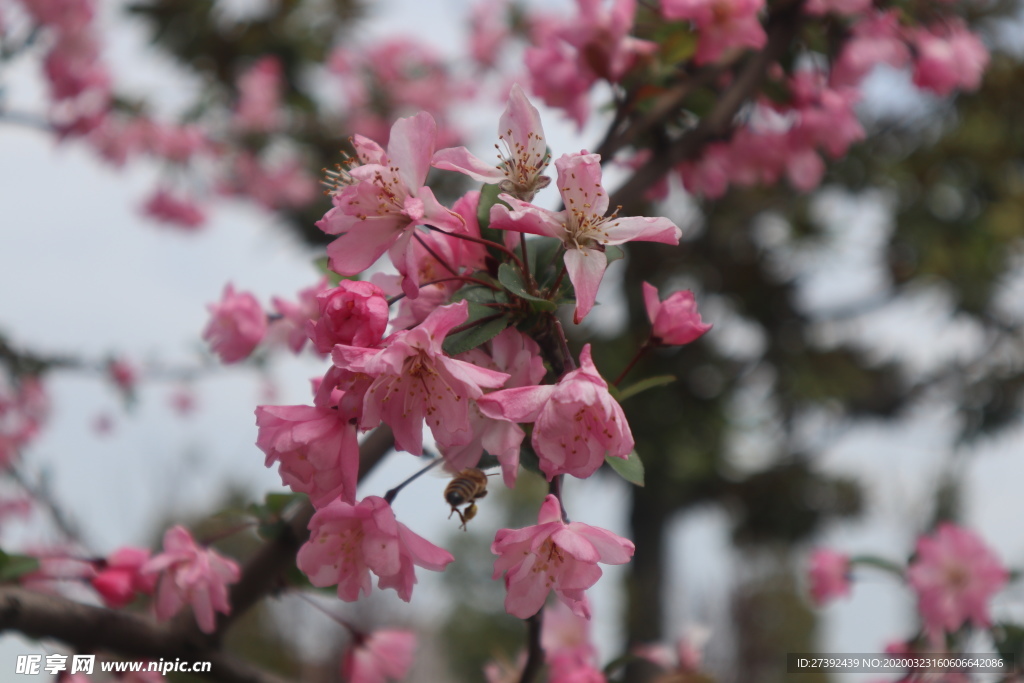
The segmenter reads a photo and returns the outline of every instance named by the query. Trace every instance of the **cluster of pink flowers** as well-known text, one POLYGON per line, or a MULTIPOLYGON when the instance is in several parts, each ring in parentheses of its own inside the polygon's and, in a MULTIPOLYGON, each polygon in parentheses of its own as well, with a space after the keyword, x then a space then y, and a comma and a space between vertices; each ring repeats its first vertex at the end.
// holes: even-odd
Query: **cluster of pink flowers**
MULTIPOLYGON (((869 566, 884 567, 901 574, 916 595, 918 612, 924 625, 928 651, 941 650, 947 646, 946 635, 955 633, 967 624, 982 629, 991 627, 990 601, 1009 581, 1010 575, 1004 564, 980 536, 968 529, 949 523, 943 523, 930 535, 920 536, 914 556, 904 571, 901 566, 872 558, 853 560, 843 553, 828 549, 820 549, 811 554, 808 573, 810 592, 816 604, 823 605, 835 598, 850 595, 851 568, 857 561, 869 566)), ((899 651, 906 653, 913 651, 901 643, 899 651)))
POLYGON ((0 467, 6 467, 18 456, 22 449, 38 435, 49 413, 49 403, 40 380, 34 377, 28 376, 21 378, 14 388, 0 385, 0 467))
MULTIPOLYGON (((314 383, 314 404, 257 407, 258 445, 289 488, 308 495, 316 511, 309 524, 311 539, 299 550, 298 565, 316 587, 336 586, 340 599, 353 602, 377 587, 394 589, 403 600, 411 599, 417 567, 441 572, 454 558, 397 520, 388 499, 358 492, 358 433, 385 424, 393 431, 396 448, 417 456, 424 452, 424 427, 429 429, 449 471, 476 467, 485 452, 497 456, 506 485, 516 484, 526 431, 545 477, 591 477, 609 457, 628 459, 635 445, 624 414, 593 361, 588 344, 560 377, 544 380, 548 372, 538 344, 512 325, 454 356, 445 351, 445 341, 479 322, 470 315, 477 300, 460 296, 465 288, 501 291, 488 260, 495 249, 511 259, 503 267, 523 268, 514 253, 523 232, 554 240, 564 254, 547 265, 553 272, 562 268, 576 294, 575 321, 582 321, 592 308, 607 264, 606 248, 637 239, 677 245, 681 232, 669 219, 610 216, 597 154, 565 154, 555 162, 559 191, 568 209, 554 213, 530 203, 551 181, 543 174, 550 161, 539 114, 519 86, 513 86, 499 125, 499 163, 488 164, 464 148, 437 149, 438 126, 427 112, 395 122, 385 147, 362 135, 352 138, 355 155, 331 173, 333 207, 318 225, 336 238, 327 248, 331 270, 354 277, 386 256, 398 275, 376 273, 371 282, 348 280, 307 290, 297 305, 274 304, 293 336, 302 332, 318 353, 331 355, 332 367, 314 383), (483 240, 478 219, 481 192, 471 192, 446 208, 424 183, 430 167, 462 173, 502 192, 489 212, 489 228, 504 231, 500 243, 483 240)), ((537 526, 499 531, 492 546, 496 559, 493 578, 505 578, 507 612, 524 619, 540 611, 551 592, 579 617, 590 618, 586 591, 602 574, 599 564, 623 564, 633 555, 632 542, 581 522, 565 522, 559 499, 550 494, 541 506, 537 526)), ((226 362, 247 355, 264 335, 265 318, 255 301, 227 290, 207 334, 226 362)), ((690 293, 677 292, 661 303, 655 290, 651 301, 652 345, 689 343, 707 331, 690 293)), ((345 665, 375 672, 366 681, 397 675, 376 655, 373 637, 356 643, 345 665)), ((557 681, 588 669, 600 676, 591 655, 564 649, 557 681)), ((548 295, 556 303, 570 303, 556 282, 548 295)), ((498 316, 504 305, 494 299, 498 316)))

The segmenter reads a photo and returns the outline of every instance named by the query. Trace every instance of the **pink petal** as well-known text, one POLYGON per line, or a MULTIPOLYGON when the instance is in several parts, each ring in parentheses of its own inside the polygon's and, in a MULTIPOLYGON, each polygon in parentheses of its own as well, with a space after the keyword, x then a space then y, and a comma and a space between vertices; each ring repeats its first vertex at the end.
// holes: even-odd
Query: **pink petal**
POLYGON ((554 162, 558 173, 558 186, 567 209, 580 211, 596 217, 604 216, 608 208, 608 196, 602 185, 602 178, 600 162, 600 155, 580 153, 578 154, 565 154, 554 162))
POLYGON ((561 506, 557 498, 553 495, 549 493, 546 497, 539 511, 538 518, 538 524, 541 525, 545 524, 562 523, 561 506))
POLYGON ((645 306, 649 319, 652 323, 656 320, 658 311, 661 305, 657 288, 646 282, 642 282, 642 289, 645 306))
POLYGON ((398 167, 400 175, 407 188, 415 194, 419 194, 418 190, 422 187, 429 169, 436 137, 436 124, 432 116, 426 112, 422 112, 412 117, 398 119, 392 127, 388 150, 391 164, 398 167))
POLYGON ((667 218, 661 217, 654 218, 648 217, 626 217, 616 219, 603 224, 602 229, 606 234, 608 238, 604 243, 614 245, 621 244, 630 240, 646 241, 677 245, 682 234, 680 228, 667 218))
POLYGON ((557 213, 538 207, 505 194, 500 194, 499 198, 511 205, 512 210, 499 203, 492 206, 490 214, 490 227, 497 229, 514 231, 553 237, 563 241, 566 236, 566 231, 564 226, 565 212, 557 213))
POLYGON ((404 525, 399 522, 399 539, 403 543, 415 565, 434 571, 442 571, 455 559, 449 552, 433 544, 411 531, 404 525))
POLYGON ((465 147, 457 147, 444 149, 437 152, 433 155, 432 163, 435 168, 463 173, 476 181, 494 185, 505 178, 505 174, 492 164, 488 164, 469 152, 465 147))
POLYGON ((607 265, 607 258, 603 252, 595 249, 568 249, 564 258, 567 272, 576 292, 576 307, 574 315, 574 323, 579 324, 592 308, 596 300, 598 289, 607 265))
POLYGON ((535 422, 555 389, 555 385, 543 385, 541 386, 521 387, 493 392, 477 399, 477 404, 483 414, 491 418, 508 420, 514 422, 535 422))

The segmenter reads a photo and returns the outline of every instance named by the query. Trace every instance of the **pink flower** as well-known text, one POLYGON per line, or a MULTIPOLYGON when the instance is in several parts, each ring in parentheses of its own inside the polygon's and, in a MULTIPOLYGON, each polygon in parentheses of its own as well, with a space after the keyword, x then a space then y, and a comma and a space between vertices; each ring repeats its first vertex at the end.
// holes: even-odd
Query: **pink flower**
POLYGON ((933 637, 939 637, 943 631, 953 632, 968 621, 981 628, 988 627, 990 623, 988 600, 1005 585, 1008 579, 1008 572, 993 551, 973 532, 946 522, 939 527, 933 536, 923 536, 918 540, 916 558, 907 571, 907 579, 917 594, 919 611, 933 637))
POLYGON ((474 61, 479 65, 485 68, 491 68, 495 67, 501 49, 509 37, 510 33, 507 23, 508 5, 503 0, 499 3, 483 1, 475 3, 470 10, 470 53, 474 61))
POLYGON ((201 207, 191 199, 186 197, 176 196, 166 189, 160 188, 153 193, 143 206, 143 212, 158 221, 181 228, 188 231, 193 231, 201 227, 206 221, 206 216, 201 207))
POLYGON ((285 406, 257 406, 255 413, 259 431, 256 444, 266 455, 265 465, 269 467, 275 462, 280 463, 279 472, 282 482, 294 491, 307 494, 315 507, 320 508, 339 498, 349 503, 354 503, 358 476, 359 458, 356 418, 358 405, 353 407, 343 392, 332 392, 332 400, 312 406, 299 405, 285 406))
POLYGON ((651 337, 656 343, 666 345, 682 345, 691 343, 711 329, 712 325, 703 323, 699 314, 693 293, 688 290, 679 291, 672 294, 664 301, 659 301, 657 289, 644 281, 643 286, 643 295, 648 316, 652 323, 651 337))
POLYGON ((133 393, 138 379, 138 373, 135 367, 125 359, 111 359, 106 367, 110 377, 120 390, 128 394, 133 393))
POLYGON ((143 574, 141 570, 150 557, 149 550, 133 547, 123 547, 107 557, 91 580, 92 586, 100 595, 108 607, 120 609, 132 601, 139 594, 149 595, 155 590, 157 576, 150 574, 143 574))
POLYGON ((271 339, 284 337, 289 348, 295 353, 299 353, 308 341, 307 326, 318 319, 320 311, 317 296, 322 293, 329 290, 327 277, 323 277, 319 282, 298 292, 297 297, 297 303, 277 297, 272 297, 272 304, 275 310, 281 317, 271 323, 271 339))
POLYGON ((267 318, 262 308, 254 296, 248 293, 236 293, 230 283, 226 286, 220 303, 207 305, 212 317, 202 335, 210 344, 213 350, 224 363, 235 363, 247 358, 263 338, 267 331, 267 318))
POLYGON ((804 11, 809 14, 816 15, 824 15, 829 13, 833 13, 841 15, 853 16, 861 14, 866 12, 872 8, 872 0, 809 0, 804 7, 804 11))
POLYGON ((511 205, 511 210, 499 203, 491 209, 491 227, 553 237, 561 240, 566 250, 564 259, 568 275, 575 288, 577 300, 574 321, 580 323, 594 305, 598 288, 608 263, 604 249, 608 245, 618 245, 632 240, 657 242, 677 245, 682 232, 670 219, 639 217, 618 218, 617 212, 605 218, 608 207, 608 196, 601 183, 600 155, 584 153, 564 155, 554 163, 558 172, 558 185, 566 210, 557 213, 537 207, 505 194, 500 197, 511 205))
POLYGON ((369 349, 340 345, 334 347, 333 356, 335 366, 372 377, 373 381, 367 392, 360 427, 364 430, 374 428, 382 421, 393 429, 397 448, 417 455, 422 454, 422 428, 425 419, 441 448, 467 443, 472 437, 469 421, 469 403, 483 394, 483 388, 499 388, 509 376, 505 373, 486 369, 448 357, 441 351, 445 335, 468 318, 468 302, 462 301, 456 304, 437 308, 418 327, 397 333, 388 338, 383 349, 369 349))
POLYGON ((664 17, 670 20, 689 19, 698 28, 698 45, 694 60, 698 65, 717 61, 725 52, 742 47, 759 49, 765 45, 767 37, 757 15, 764 6, 764 0, 663 0, 661 4, 664 17))
POLYGON ((949 20, 940 27, 920 28, 914 34, 913 39, 917 51, 913 79, 916 85, 931 90, 939 95, 947 95, 954 90, 975 90, 979 86, 982 74, 989 61, 989 53, 984 45, 966 26, 961 20, 949 20))
POLYGON ((412 664, 416 646, 416 636, 412 631, 396 630, 379 630, 357 639, 353 646, 344 654, 341 670, 343 678, 350 683, 385 683, 389 680, 401 680, 406 676, 412 664))
MULTIPOLYGON (((484 415, 474 402, 469 416, 473 439, 464 445, 450 447, 442 451, 447 467, 454 473, 477 465, 484 450, 493 455, 500 461, 504 483, 511 488, 515 485, 518 473, 520 449, 525 433, 516 423, 501 419, 495 419, 484 415)), ((478 366, 510 374, 504 386, 510 388, 535 385, 542 380, 546 373, 539 346, 530 338, 514 328, 508 328, 484 346, 476 348, 460 356, 460 360, 465 360, 478 366)))
POLYGON ((375 285, 365 281, 342 280, 336 288, 322 290, 316 297, 320 318, 315 321, 309 320, 306 326, 308 335, 318 352, 327 353, 337 344, 365 347, 375 346, 381 339, 388 323, 389 307, 383 291, 375 285))
POLYGON ((181 610, 186 603, 190 603, 199 628, 205 633, 212 633, 215 629, 215 611, 230 615, 231 606, 228 600, 227 585, 239 581, 240 571, 237 563, 196 544, 188 530, 179 525, 166 531, 163 541, 164 550, 144 564, 141 570, 142 574, 159 573, 155 606, 157 618, 162 621, 169 619, 181 610))
POLYGON ((498 135, 499 164, 494 166, 471 154, 465 147, 449 148, 438 151, 433 158, 433 164, 436 168, 460 172, 480 182, 499 185, 503 191, 511 194, 525 201, 531 200, 536 192, 550 184, 550 178, 542 175, 550 160, 538 111, 529 101, 519 84, 514 84, 510 90, 508 104, 499 122, 498 135))
POLYGON ((560 33, 566 41, 577 49, 579 62, 600 78, 612 82, 619 82, 640 58, 656 53, 658 48, 657 43, 631 37, 636 11, 636 0, 612 0, 610 8, 604 0, 577 0, 579 15, 567 22, 560 33))
POLYGON ((540 461, 540 467, 549 480, 560 474, 568 474, 580 478, 590 477, 602 464, 606 456, 628 458, 635 444, 622 409, 608 391, 608 386, 593 365, 589 343, 582 349, 579 368, 564 375, 556 385, 528 386, 497 391, 477 399, 477 404, 484 415, 516 422, 534 422, 532 445, 540 461))
POLYGON ((266 56, 254 63, 238 80, 239 98, 233 123, 239 130, 264 133, 271 132, 283 124, 283 113, 281 109, 282 68, 279 60, 273 56, 266 56))
POLYGON ((493 578, 497 579, 504 574, 507 593, 504 607, 509 614, 524 619, 536 614, 542 608, 550 590, 578 616, 590 619, 589 605, 584 591, 595 583, 603 573, 596 563, 621 564, 628 562, 634 551, 633 543, 608 531, 577 522, 567 524, 562 520, 559 500, 553 495, 548 495, 541 507, 537 525, 519 529, 501 529, 497 533, 490 550, 499 557, 495 562, 493 578))
POLYGON ((897 68, 905 66, 910 61, 910 52, 905 41, 899 15, 895 9, 871 15, 854 25, 851 36, 845 43, 833 68, 831 79, 833 86, 858 86, 865 75, 878 64, 885 63, 897 68))
POLYGON ((355 505, 337 499, 315 513, 309 524, 311 536, 298 552, 297 565, 315 587, 338 585, 338 598, 349 602, 357 600, 360 594, 369 595, 371 588, 371 572, 378 576, 378 588, 395 588, 400 598, 408 602, 416 579, 413 567, 418 566, 435 571, 442 571, 454 558, 446 551, 428 542, 397 521, 389 504, 380 497, 370 496, 355 505))
POLYGON ((562 24, 557 20, 534 17, 531 29, 533 46, 526 50, 524 60, 530 75, 532 91, 550 107, 561 109, 582 128, 589 114, 588 92, 598 76, 585 64, 580 64, 577 50, 566 42, 561 35, 562 24))
POLYGON ((564 603, 557 603, 545 611, 542 627, 541 642, 549 669, 549 683, 605 683, 606 679, 596 665, 598 652, 590 641, 589 627, 590 621, 575 614, 564 603))
POLYGON ((402 289, 413 299, 419 293, 416 283, 409 275, 413 270, 411 245, 416 225, 428 224, 449 232, 464 229, 463 219, 438 203, 431 190, 424 184, 434 150, 436 125, 432 117, 424 112, 413 117, 400 119, 392 127, 387 152, 371 140, 356 135, 354 140, 362 165, 341 172, 333 198, 334 207, 316 224, 323 232, 340 236, 327 247, 331 269, 343 275, 356 275, 372 265, 385 251, 389 251, 392 262, 405 277, 402 289))
POLYGON ((850 592, 850 580, 849 576, 850 568, 849 557, 845 554, 826 549, 818 549, 811 555, 808 573, 812 598, 817 605, 823 605, 835 598, 848 596, 850 592))

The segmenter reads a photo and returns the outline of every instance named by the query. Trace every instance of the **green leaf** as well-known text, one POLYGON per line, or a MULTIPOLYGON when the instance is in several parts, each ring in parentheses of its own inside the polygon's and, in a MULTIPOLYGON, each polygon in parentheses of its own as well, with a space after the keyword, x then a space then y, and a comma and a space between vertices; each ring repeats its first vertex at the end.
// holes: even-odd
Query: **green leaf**
POLYGON ((463 286, 453 294, 450 299, 450 303, 456 303, 463 300, 480 304, 495 303, 497 292, 493 289, 479 285, 463 286))
POLYGON ((641 380, 618 392, 617 400, 621 402, 638 394, 649 389, 670 384, 678 379, 673 375, 659 375, 641 380))
POLYGON ((477 218, 481 233, 482 238, 502 243, 502 231, 496 230, 490 228, 490 212, 492 207, 496 204, 509 205, 505 202, 498 199, 498 195, 502 193, 499 185, 493 184, 488 184, 481 187, 479 202, 477 212, 477 218))
POLYGON ((902 576, 904 572, 904 566, 886 559, 874 556, 861 555, 852 557, 849 561, 851 565, 855 565, 870 566, 885 571, 889 572, 897 576, 902 576))
POLYGON ((504 263, 499 267, 498 274, 499 282, 509 291, 519 297, 530 301, 534 310, 540 312, 554 312, 557 308, 557 304, 544 298, 533 295, 529 293, 524 282, 520 271, 508 263, 504 263))
POLYGON ((41 564, 37 558, 24 555, 10 554, 0 550, 0 581, 13 581, 26 574, 36 571, 41 564))
POLYGON ((644 466, 635 450, 629 454, 628 459, 624 459, 617 457, 607 456, 604 461, 620 476, 627 481, 635 485, 642 487, 644 486, 644 466))
MULTIPOLYGON (((504 314, 499 317, 470 327, 460 332, 448 335, 443 344, 443 349, 449 356, 454 356, 472 349, 490 340, 504 330, 511 322, 511 318, 504 314)), ((495 315, 501 311, 470 301, 469 306, 469 317, 464 325, 473 323, 495 315)))
POLYGON ((605 248, 605 254, 607 262, 609 265, 615 261, 622 259, 625 255, 624 249, 616 245, 607 245, 605 248))

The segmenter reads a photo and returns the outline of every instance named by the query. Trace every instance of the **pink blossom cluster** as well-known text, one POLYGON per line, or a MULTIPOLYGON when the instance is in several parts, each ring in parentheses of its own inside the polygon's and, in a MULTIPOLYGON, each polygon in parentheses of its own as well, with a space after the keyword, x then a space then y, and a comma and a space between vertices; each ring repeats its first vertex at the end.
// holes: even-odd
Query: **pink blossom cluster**
MULTIPOLYGON (((260 406, 256 409, 257 444, 291 490, 308 495, 316 511, 309 525, 311 537, 298 554, 299 567, 317 587, 337 586, 338 597, 350 602, 370 593, 374 581, 409 601, 416 580, 415 567, 441 571, 453 558, 397 520, 388 498, 360 495, 358 434, 386 424, 392 430, 396 448, 414 455, 424 454, 424 428, 428 429, 448 469, 457 472, 477 466, 485 453, 497 457, 506 486, 515 486, 527 430, 542 473, 550 480, 566 475, 591 477, 608 457, 628 459, 635 444, 624 414, 585 346, 561 376, 549 378, 540 345, 512 325, 454 357, 445 351, 445 340, 475 325, 466 288, 499 291, 489 263, 496 251, 514 268, 521 234, 532 234, 562 247, 549 267, 562 270, 576 294, 574 319, 581 322, 592 308, 607 264, 605 248, 638 239, 677 245, 681 230, 667 219, 609 215, 597 154, 563 154, 555 163, 564 211, 552 212, 530 203, 550 182, 544 172, 550 162, 539 114, 520 87, 513 86, 498 128, 499 163, 490 165, 464 148, 437 149, 439 128, 427 112, 396 121, 385 146, 365 136, 353 136, 355 155, 330 174, 333 207, 317 225, 336 238, 327 248, 330 269, 347 277, 357 276, 386 256, 397 274, 376 273, 371 281, 345 280, 305 291, 301 305, 274 305, 293 333, 302 330, 318 353, 329 354, 333 366, 314 384, 312 405, 260 406), (471 191, 446 208, 424 182, 431 167, 457 172, 498 188, 500 199, 489 211, 489 227, 503 235, 497 243, 483 238, 478 218, 482 192, 471 191)), ((537 526, 499 531, 491 550, 497 555, 494 578, 505 578, 508 612, 525 619, 540 610, 551 592, 581 617, 590 618, 586 591, 602 574, 599 564, 623 564, 632 556, 633 543, 606 530, 563 519, 560 501, 551 495, 542 504, 537 526)), ((228 360, 249 352, 259 336, 244 334, 246 320, 258 325, 257 305, 229 291, 215 313, 209 336, 228 360)), ((679 293, 651 302, 658 344, 686 344, 706 331, 690 295, 679 293)), ((581 670, 581 657, 569 657, 566 669, 581 670)), ((557 285, 549 296, 562 296, 557 285)))
MULTIPOLYGON (((826 170, 822 155, 835 159, 844 155, 852 144, 864 138, 864 131, 853 109, 860 98, 860 84, 876 65, 885 64, 900 68, 912 66, 914 84, 944 97, 958 90, 975 90, 988 60, 988 50, 958 17, 947 17, 929 25, 903 26, 894 10, 882 10, 860 0, 821 0, 806 5, 807 13, 841 15, 851 22, 850 35, 830 69, 807 65, 778 82, 790 95, 782 102, 760 99, 729 140, 706 145, 699 158, 681 163, 676 169, 688 191, 710 198, 720 198, 730 186, 771 185, 784 178, 797 190, 807 192, 819 186, 826 170)), ((699 29, 702 21, 721 22, 730 29, 724 34, 701 31, 695 62, 716 60, 729 46, 759 47, 765 36, 755 16, 760 0, 680 0, 662 5, 666 13, 691 19, 699 29)))
POLYGON ((337 47, 328 59, 328 69, 337 78, 343 96, 342 103, 345 111, 346 129, 386 145, 389 141, 391 121, 420 111, 429 112, 438 123, 438 137, 442 144, 455 144, 461 136, 449 122, 450 116, 460 102, 467 100, 476 91, 472 81, 458 78, 433 48, 413 38, 390 37, 359 48, 337 47))
POLYGON ((0 467, 6 467, 14 461, 20 453, 39 433, 49 414, 49 402, 41 382, 37 377, 24 376, 14 386, 6 387, 0 385, 0 467))
POLYGON ((541 15, 533 15, 530 32, 531 46, 526 50, 525 59, 533 92, 549 106, 563 109, 581 128, 586 121, 590 108, 588 94, 593 85, 600 80, 617 83, 639 62, 657 50, 657 43, 636 38, 631 35, 636 11, 636 0, 614 0, 609 7, 603 0, 577 0, 576 15, 564 18, 541 15))
MULTIPOLYGON (((888 569, 902 575, 917 597, 917 606, 928 642, 927 651, 939 651, 947 645, 946 636, 957 632, 966 625, 984 629, 992 626, 990 603, 993 597, 1007 585, 1010 575, 1004 564, 979 535, 968 529, 948 522, 939 525, 935 532, 918 538, 915 555, 905 570, 899 565, 870 557, 851 560, 846 554, 829 549, 818 549, 811 555, 808 570, 810 593, 816 604, 823 605, 835 598, 849 595, 851 587, 851 568, 855 563, 888 569)), ((895 651, 912 652, 904 642, 895 651)))

